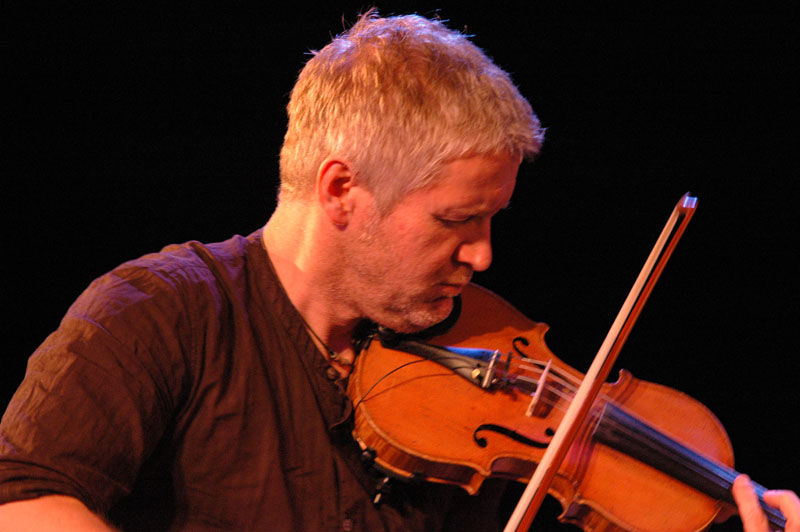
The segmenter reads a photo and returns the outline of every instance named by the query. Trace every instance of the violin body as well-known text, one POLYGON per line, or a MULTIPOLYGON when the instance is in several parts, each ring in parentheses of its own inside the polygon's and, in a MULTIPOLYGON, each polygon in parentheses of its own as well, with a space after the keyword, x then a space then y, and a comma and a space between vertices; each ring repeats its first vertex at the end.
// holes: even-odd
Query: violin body
MULTIPOLYGON (((491 387, 483 388, 432 360, 384 347, 374 339, 359 356, 348 386, 348 394, 356 406, 354 435, 362 448, 369 449, 379 467, 400 478, 455 484, 474 495, 485 478, 494 476, 527 483, 560 422, 582 374, 557 358, 544 343, 547 325, 531 321, 498 296, 473 284, 466 286, 462 295, 463 312, 451 331, 429 341, 436 345, 477 347, 502 352, 497 361, 501 376, 491 387)), ((718 465, 730 467, 733 463, 732 446, 722 425, 703 404, 678 391, 634 378, 623 370, 617 383, 605 384, 548 491, 560 502, 564 511, 559 518, 589 531, 612 530, 685 531, 707 529, 721 508, 723 503, 647 463, 664 459, 634 443, 632 453, 608 444, 598 434, 618 431, 624 436, 631 430, 625 421, 621 430, 607 427, 613 411, 621 411, 690 450, 718 465)))

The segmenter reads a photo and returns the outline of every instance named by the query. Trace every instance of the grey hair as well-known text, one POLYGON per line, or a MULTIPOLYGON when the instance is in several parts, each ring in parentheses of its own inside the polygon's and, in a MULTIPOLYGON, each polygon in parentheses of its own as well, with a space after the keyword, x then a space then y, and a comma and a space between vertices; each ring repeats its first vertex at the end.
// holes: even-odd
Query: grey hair
POLYGON ((330 156, 342 157, 352 164, 358 181, 373 193, 380 209, 385 212, 407 193, 431 184, 444 164, 462 157, 506 152, 521 159, 537 154, 543 140, 543 130, 528 101, 521 95, 508 74, 500 68, 463 34, 449 29, 442 22, 415 15, 380 18, 374 9, 365 14, 348 30, 313 55, 302 70, 291 94, 288 110, 289 123, 280 156, 281 197, 298 198, 310 194, 321 164, 330 156))

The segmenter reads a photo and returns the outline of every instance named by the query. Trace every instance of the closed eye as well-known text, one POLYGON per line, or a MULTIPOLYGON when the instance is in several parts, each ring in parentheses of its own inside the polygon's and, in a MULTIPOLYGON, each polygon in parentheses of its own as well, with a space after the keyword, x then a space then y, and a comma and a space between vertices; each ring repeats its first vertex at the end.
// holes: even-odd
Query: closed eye
POLYGON ((480 217, 476 215, 465 217, 437 217, 437 220, 443 224, 448 225, 461 225, 469 223, 476 220, 480 218, 480 217))

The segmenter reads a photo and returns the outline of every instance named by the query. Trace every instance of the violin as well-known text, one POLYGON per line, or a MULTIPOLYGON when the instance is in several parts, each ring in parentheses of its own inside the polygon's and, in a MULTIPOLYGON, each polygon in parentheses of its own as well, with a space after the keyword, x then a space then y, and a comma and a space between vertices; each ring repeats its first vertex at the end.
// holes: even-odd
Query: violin
MULTIPOLYGON (((537 470, 585 376, 556 357, 544 342, 547 325, 530 320, 496 294, 471 283, 461 294, 459 315, 453 316, 451 329, 426 340, 379 329, 359 355, 347 388, 355 409, 354 437, 379 470, 397 478, 457 485, 474 495, 486 478, 495 477, 527 483, 537 470)), ((564 509, 558 519, 586 530, 691 531, 706 530, 726 504, 735 504, 729 491, 738 473, 734 470, 732 445, 721 423, 707 407, 680 391, 635 378, 623 369, 615 383, 602 383, 546 489, 564 509)), ((756 485, 756 491, 772 527, 785 528, 783 514, 763 502, 764 487, 756 485)))
MULTIPOLYGON (((376 466, 398 478, 458 485, 473 495, 487 477, 496 477, 527 482, 554 434, 583 375, 553 355, 543 339, 549 326, 529 320, 496 294, 473 284, 463 290, 461 316, 449 332, 429 340, 430 344, 454 347, 442 350, 405 337, 379 332, 358 356, 347 390, 355 406, 355 435, 359 445, 373 456, 376 466)), ((733 503, 728 494, 734 478, 732 445, 721 423, 707 407, 680 391, 637 379, 624 369, 615 383, 606 384, 557 473, 549 491, 565 509, 559 519, 587 530, 693 531, 707 529, 726 502, 733 503)), ((783 526, 775 510, 765 506, 774 525, 783 526)))

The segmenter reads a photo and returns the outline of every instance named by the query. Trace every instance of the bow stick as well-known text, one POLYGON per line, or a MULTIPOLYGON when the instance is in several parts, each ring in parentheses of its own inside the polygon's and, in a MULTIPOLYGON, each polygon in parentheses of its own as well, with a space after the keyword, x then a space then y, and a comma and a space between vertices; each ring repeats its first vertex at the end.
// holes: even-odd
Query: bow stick
POLYGON ((628 295, 566 413, 509 520, 503 532, 524 532, 528 530, 543 501, 554 476, 576 436, 580 427, 609 373, 641 310, 696 209, 697 199, 686 193, 677 203, 628 295), (680 219, 680 225, 674 229, 680 219))

